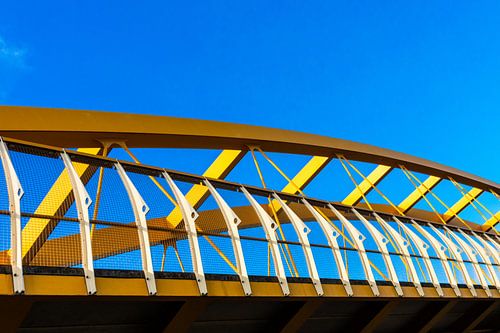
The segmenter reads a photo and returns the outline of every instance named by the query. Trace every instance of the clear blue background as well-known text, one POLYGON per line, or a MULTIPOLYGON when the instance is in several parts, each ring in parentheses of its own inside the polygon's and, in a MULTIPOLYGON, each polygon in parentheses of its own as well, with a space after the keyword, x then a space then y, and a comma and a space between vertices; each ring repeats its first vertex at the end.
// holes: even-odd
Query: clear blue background
POLYGON ((2 1, 0 5, 0 104, 43 106, 147 113, 230 121, 298 130, 369 143, 424 157, 499 181, 498 129, 500 124, 500 3, 496 1, 424 1, 420 2, 358 1, 333 2, 251 1, 148 2, 144 1, 2 1))

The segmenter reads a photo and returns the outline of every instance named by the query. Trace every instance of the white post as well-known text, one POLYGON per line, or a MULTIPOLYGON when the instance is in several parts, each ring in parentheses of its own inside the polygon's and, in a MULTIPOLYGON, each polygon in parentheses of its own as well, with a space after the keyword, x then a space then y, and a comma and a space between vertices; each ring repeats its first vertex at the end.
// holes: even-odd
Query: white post
POLYGON ((466 267, 463 261, 461 254, 462 250, 456 245, 448 238, 438 230, 431 224, 428 224, 431 228, 447 246, 449 251, 453 254, 462 272, 466 284, 471 293, 475 297, 477 297, 477 293, 474 287, 472 280, 469 275, 466 267))
POLYGON ((208 295, 207 287, 205 277, 201 256, 198 240, 197 231, 195 221, 199 215, 191 205, 172 179, 168 173, 165 170, 162 175, 166 180, 170 187, 175 197, 183 218, 185 227, 190 247, 193 269, 200 293, 203 296, 208 295))
POLYGON ((352 207, 352 211, 363 224, 367 228, 375 242, 379 250, 382 254, 383 259, 389 275, 389 279, 390 279, 397 293, 400 297, 404 295, 398 278, 391 259, 386 246, 388 242, 387 238, 378 230, 363 216, 352 207))
POLYGON ((341 223, 345 226, 354 244, 359 255, 366 278, 372 291, 375 296, 380 296, 380 293, 376 284, 374 276, 370 266, 370 262, 366 253, 363 242, 367 238, 357 230, 351 222, 344 217, 334 206, 328 203, 328 206, 337 217, 341 223))
POLYGON ((9 209, 11 229, 11 264, 14 294, 23 294, 25 290, 22 265, 22 246, 21 242, 22 238, 21 223, 21 216, 20 201, 24 193, 9 155, 7 146, 0 137, 0 157, 2 161, 7 187, 9 202, 9 209))
POLYGON ((214 198, 221 211, 227 227, 232 242, 234 254, 235 255, 238 272, 243 289, 246 296, 250 296, 252 293, 242 249, 241 241, 238 230, 238 225, 242 222, 239 218, 213 186, 206 178, 204 183, 207 187, 214 198))
POLYGON ((322 296, 324 294, 323 290, 313 255, 309 241, 308 235, 311 231, 306 225, 288 205, 286 205, 276 193, 273 193, 273 197, 278 201, 286 215, 287 215, 294 229, 298 236, 299 241, 303 250, 304 256, 305 257, 309 275, 312 281, 318 296, 322 296))
POLYGON ((309 211, 313 216, 320 226, 324 234, 333 253, 334 259, 336 263, 338 270, 340 279, 348 296, 353 296, 353 291, 350 282, 347 270, 341 254, 337 239, 339 236, 339 234, 329 222, 306 200, 302 198, 302 202, 309 211))
POLYGON ((149 208, 119 162, 116 162, 115 166, 122 181, 127 191, 134 213, 140 245, 142 261, 142 265, 148 291, 150 295, 155 295, 157 291, 154 274, 154 269, 152 263, 151 251, 148 232, 147 228, 146 215, 149 210, 149 208))
POLYGON ((438 278, 431 261, 427 251, 429 245, 427 244, 418 236, 404 223, 400 221, 397 217, 393 217, 394 221, 401 227, 413 242, 418 249, 419 253, 422 258, 430 277, 431 282, 435 288, 437 293, 441 297, 445 296, 442 289, 438 278))
POLYGON ((88 209, 92 202, 92 201, 82 181, 76 172, 69 156, 63 151, 61 154, 62 159, 69 176, 75 200, 80 228, 81 251, 82 257, 82 263, 88 295, 92 295, 96 293, 96 287, 93 263, 93 257, 90 233, 89 213, 88 209))
POLYGON ((262 207, 251 195, 244 187, 240 187, 240 189, 247 199, 253 208, 256 213, 263 228, 265 232, 268 243, 271 247, 271 251, 276 275, 277 277, 284 296, 288 296, 290 293, 283 264, 281 258, 279 247, 275 231, 278 227, 276 222, 272 219, 262 207))
POLYGON ((424 296, 424 292, 420 282, 418 276, 417 272, 413 264, 408 248, 409 244, 407 240, 406 240, 383 219, 376 213, 373 213, 378 222, 383 226, 394 240, 402 252, 402 258, 406 263, 413 283, 419 295, 422 297, 424 296))

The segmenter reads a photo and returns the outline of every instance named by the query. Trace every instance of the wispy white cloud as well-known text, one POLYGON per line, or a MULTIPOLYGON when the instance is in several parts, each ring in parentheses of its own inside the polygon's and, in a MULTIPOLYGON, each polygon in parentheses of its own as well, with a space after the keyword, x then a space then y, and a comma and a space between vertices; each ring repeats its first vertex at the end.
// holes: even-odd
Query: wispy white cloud
POLYGON ((26 59, 26 49, 17 47, 6 42, 5 39, 0 36, 0 63, 4 66, 14 67, 19 68, 27 68, 26 59))

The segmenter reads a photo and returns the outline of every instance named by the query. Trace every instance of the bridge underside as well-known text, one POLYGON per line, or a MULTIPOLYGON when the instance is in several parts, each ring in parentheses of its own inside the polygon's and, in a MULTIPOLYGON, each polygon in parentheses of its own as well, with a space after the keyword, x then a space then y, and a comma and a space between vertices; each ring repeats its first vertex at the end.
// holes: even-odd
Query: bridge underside
POLYGON ((419 297, 411 284, 403 285, 406 298, 399 299, 390 284, 380 286, 381 296, 375 299, 365 281, 352 281, 356 297, 347 297, 340 282, 335 280, 322 280, 325 291, 324 297, 318 298, 308 279, 295 278, 290 280, 290 286, 293 296, 284 298, 276 280, 268 277, 252 277, 251 282, 254 296, 244 298, 239 281, 230 275, 207 275, 207 283, 213 297, 200 297, 197 287, 190 274, 161 273, 157 275, 158 295, 154 297, 149 296, 142 276, 139 272, 102 270, 96 272, 96 282, 101 291, 99 296, 87 296, 84 280, 79 269, 40 268, 26 272, 26 294, 22 296, 12 296, 11 276, 7 274, 0 275, 0 296, 1 318, 5 331, 34 332, 121 332, 175 332, 188 330, 194 332, 221 330, 229 332, 295 331, 319 332, 338 331, 346 332, 369 331, 391 332, 460 331, 466 330, 486 332, 498 330, 500 310, 498 298, 492 299, 480 294, 474 299, 465 286, 460 286, 463 298, 457 300, 451 288, 444 286, 445 297, 441 298, 433 294, 431 285, 425 286, 427 297, 419 297))

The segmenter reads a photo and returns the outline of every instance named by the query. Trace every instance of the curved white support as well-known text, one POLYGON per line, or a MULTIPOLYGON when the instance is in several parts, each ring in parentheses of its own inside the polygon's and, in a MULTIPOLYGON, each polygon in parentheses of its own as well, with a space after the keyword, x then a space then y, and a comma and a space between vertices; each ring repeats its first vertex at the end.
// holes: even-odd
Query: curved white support
POLYGON ((472 265, 481 285, 488 297, 492 297, 491 291, 489 289, 488 284, 485 277, 482 272, 481 268, 478 263, 475 250, 461 238, 453 232, 447 227, 443 227, 460 246, 463 252, 467 255, 468 259, 472 262, 472 265))
POLYGON ((261 224, 265 232, 268 243, 271 247, 271 251, 276 274, 283 293, 287 297, 290 293, 285 272, 281 257, 276 235, 275 231, 278 227, 276 223, 267 213, 262 207, 252 196, 247 190, 247 189, 242 186, 240 189, 245 196, 256 213, 261 224))
POLYGON ((484 234, 484 237, 490 241, 497 250, 497 252, 500 252, 500 239, 499 241, 498 237, 494 237, 486 234, 484 234))
POLYGON ((406 240, 383 219, 376 213, 373 213, 376 219, 386 230, 394 240, 399 248, 402 252, 402 257, 406 264, 408 268, 410 275, 412 281, 418 293, 421 297, 425 296, 423 289, 419 280, 418 274, 415 268, 408 249, 409 244, 407 240, 406 240))
MULTIPOLYGON (((472 232, 476 239, 483 245, 485 249, 487 254, 492 257, 496 265, 500 266, 500 248, 496 250, 494 245, 492 245, 481 236, 474 232, 472 232)), ((484 235, 485 237, 491 241, 493 241, 487 237, 487 235, 484 235)))
POLYGON ((327 239, 328 243, 332 250, 335 261, 338 268, 340 279, 348 296, 353 296, 353 292, 348 275, 340 250, 337 240, 339 234, 334 228, 309 202, 302 198, 302 202, 309 211, 313 216, 320 226, 324 234, 327 239))
POLYGON ((13 283, 13 289, 15 294, 23 294, 25 290, 22 263, 22 245, 21 216, 20 201, 24 193, 24 192, 9 155, 7 146, 0 137, 0 157, 3 167, 6 181, 9 200, 9 209, 11 229, 11 236, 10 240, 11 244, 11 248, 10 252, 13 283))
POLYGON ((415 227, 430 243, 440 260, 448 280, 450 285, 454 291, 457 297, 461 297, 461 293, 456 280, 450 267, 445 251, 446 251, 446 247, 442 245, 439 241, 426 230, 421 226, 412 220, 412 222, 415 227))
POLYGON ((462 250, 456 245, 448 238, 436 228, 432 224, 428 223, 430 227, 446 245, 455 258, 457 263, 458 264, 463 276, 464 276, 464 280, 468 288, 473 296, 477 298, 477 293, 474 287, 473 282, 469 275, 461 254, 462 250))
POLYGON ((87 289, 87 293, 90 295, 97 294, 93 263, 93 257, 90 233, 90 226, 88 209, 92 202, 92 201, 83 183, 77 173, 67 153, 63 150, 61 156, 70 179, 77 209, 80 229, 81 254, 82 256, 82 266, 84 271, 85 281, 87 289))
POLYGON ((415 245, 419 253, 422 258, 427 271, 429 273, 430 279, 432 283, 435 288, 437 293, 442 298, 444 294, 433 266, 427 251, 429 245, 426 243, 415 233, 407 226, 396 217, 393 217, 394 221, 402 228, 415 245))
POLYGON ((327 204, 330 209, 336 216, 339 220, 346 228, 349 233, 359 255, 366 278, 372 291, 375 296, 380 296, 380 293, 376 284, 374 276, 370 266, 370 262, 367 256, 365 248, 363 243, 366 237, 358 231, 351 222, 344 217, 332 204, 327 204))
POLYGON ((199 215, 191 205, 167 172, 165 170, 162 174, 164 178, 165 178, 173 193, 180 210, 183 217, 185 229, 187 234, 188 240, 190 247, 193 269, 200 293, 203 296, 208 295, 207 287, 205 277, 202 261, 195 222, 199 215))
POLYGON ((313 255, 309 241, 308 235, 311 231, 306 225, 295 213, 291 208, 287 206, 275 192, 273 194, 274 199, 278 201, 286 215, 287 215, 294 229, 298 236, 299 241, 303 250, 309 274, 314 286, 318 296, 322 296, 324 294, 323 290, 313 255))
POLYGON ((398 278, 386 245, 388 242, 387 238, 378 230, 363 216, 359 213, 356 209, 352 208, 352 211, 368 230, 375 242, 379 250, 382 254, 383 259, 389 275, 389 279, 390 279, 398 295, 401 297, 403 296, 403 292, 398 278))
POLYGON ((232 242, 234 254, 236 259, 236 263, 242 287, 246 296, 250 296, 252 293, 242 249, 241 241, 238 230, 238 225, 242 222, 239 218, 226 202, 209 181, 205 178, 204 183, 207 187, 214 198, 221 211, 227 227, 232 242))
POLYGON ((144 272, 147 287, 150 295, 155 295, 157 291, 155 280, 151 254, 149 238, 146 220, 146 215, 149 210, 149 208, 119 162, 115 163, 115 167, 126 189, 134 213, 135 221, 137 228, 140 246, 143 272, 144 272))
POLYGON ((464 237, 472 246, 476 251, 482 259, 483 262, 485 263, 488 270, 493 280, 493 282, 497 290, 500 292, 500 282, 498 278, 494 268, 489 258, 489 256, 486 249, 476 242, 474 238, 464 232, 460 229, 459 230, 459 231, 464 237))

